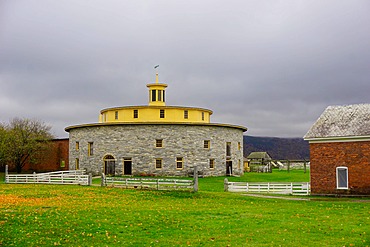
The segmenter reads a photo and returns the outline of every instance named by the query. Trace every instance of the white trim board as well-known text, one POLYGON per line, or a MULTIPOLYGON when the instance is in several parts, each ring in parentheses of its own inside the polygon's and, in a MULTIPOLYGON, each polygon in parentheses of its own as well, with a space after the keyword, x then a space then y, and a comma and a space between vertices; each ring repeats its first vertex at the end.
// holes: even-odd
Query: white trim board
POLYGON ((370 141, 370 136, 351 136, 345 137, 341 136, 343 137, 328 137, 310 138, 305 138, 303 139, 310 142, 308 143, 320 143, 339 142, 355 142, 370 141))

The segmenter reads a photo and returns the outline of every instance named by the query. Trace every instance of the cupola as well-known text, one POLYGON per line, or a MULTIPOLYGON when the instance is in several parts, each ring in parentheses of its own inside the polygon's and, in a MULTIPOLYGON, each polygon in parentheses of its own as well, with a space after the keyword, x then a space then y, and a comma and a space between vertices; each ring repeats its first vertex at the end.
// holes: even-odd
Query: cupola
POLYGON ((156 73, 156 79, 155 83, 146 84, 149 89, 149 106, 165 106, 165 89, 167 86, 167 84, 163 83, 159 83, 158 77, 158 73, 156 73))

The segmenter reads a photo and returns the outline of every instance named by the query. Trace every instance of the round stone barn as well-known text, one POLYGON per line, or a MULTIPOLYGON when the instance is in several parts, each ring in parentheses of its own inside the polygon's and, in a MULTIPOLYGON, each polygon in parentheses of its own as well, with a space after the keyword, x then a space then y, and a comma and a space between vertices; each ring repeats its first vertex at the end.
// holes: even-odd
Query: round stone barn
POLYGON ((70 169, 83 169, 96 175, 102 172, 108 175, 174 176, 189 176, 193 171, 195 165, 202 176, 243 175, 243 132, 247 131, 246 127, 227 124, 211 123, 210 118, 213 112, 209 109, 180 106, 165 106, 165 91, 167 84, 158 82, 158 73, 155 83, 146 84, 149 90, 149 104, 145 106, 129 106, 109 108, 101 110, 99 118, 99 123, 95 123, 70 126, 65 129, 69 134, 69 151, 70 169))

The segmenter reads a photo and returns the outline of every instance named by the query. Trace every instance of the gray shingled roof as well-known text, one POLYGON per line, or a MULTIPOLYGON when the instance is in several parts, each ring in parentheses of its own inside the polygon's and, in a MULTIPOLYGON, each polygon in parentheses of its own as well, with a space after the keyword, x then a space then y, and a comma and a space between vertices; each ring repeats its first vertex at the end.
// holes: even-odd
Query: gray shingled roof
POLYGON ((365 136, 370 136, 370 104, 355 104, 357 105, 335 106, 331 106, 327 107, 325 111, 321 115, 306 134, 303 139, 335 137, 365 136))
POLYGON ((267 152, 251 152, 248 156, 247 158, 250 159, 260 159, 271 160, 271 158, 268 154, 267 152))

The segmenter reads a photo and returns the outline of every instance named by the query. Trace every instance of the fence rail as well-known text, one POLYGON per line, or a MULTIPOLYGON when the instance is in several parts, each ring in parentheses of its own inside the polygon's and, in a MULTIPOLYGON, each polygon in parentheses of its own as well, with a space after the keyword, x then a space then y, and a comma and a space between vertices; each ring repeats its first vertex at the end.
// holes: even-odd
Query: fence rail
POLYGON ((87 185, 91 185, 91 175, 86 175, 84 170, 80 170, 62 171, 45 173, 21 174, 8 174, 6 169, 5 183, 27 183, 50 184, 72 184, 87 185))
POLYGON ((259 193, 287 194, 296 195, 310 195, 310 182, 293 182, 289 183, 279 182, 250 182, 252 183, 246 182, 228 182, 226 178, 224 182, 225 191, 236 192, 259 193))
POLYGON ((105 177, 105 185, 108 186, 127 188, 142 189, 165 190, 184 190, 188 191, 191 190, 195 190, 194 180, 179 179, 163 179, 157 178, 159 179, 151 178, 131 178, 109 177, 105 177))

